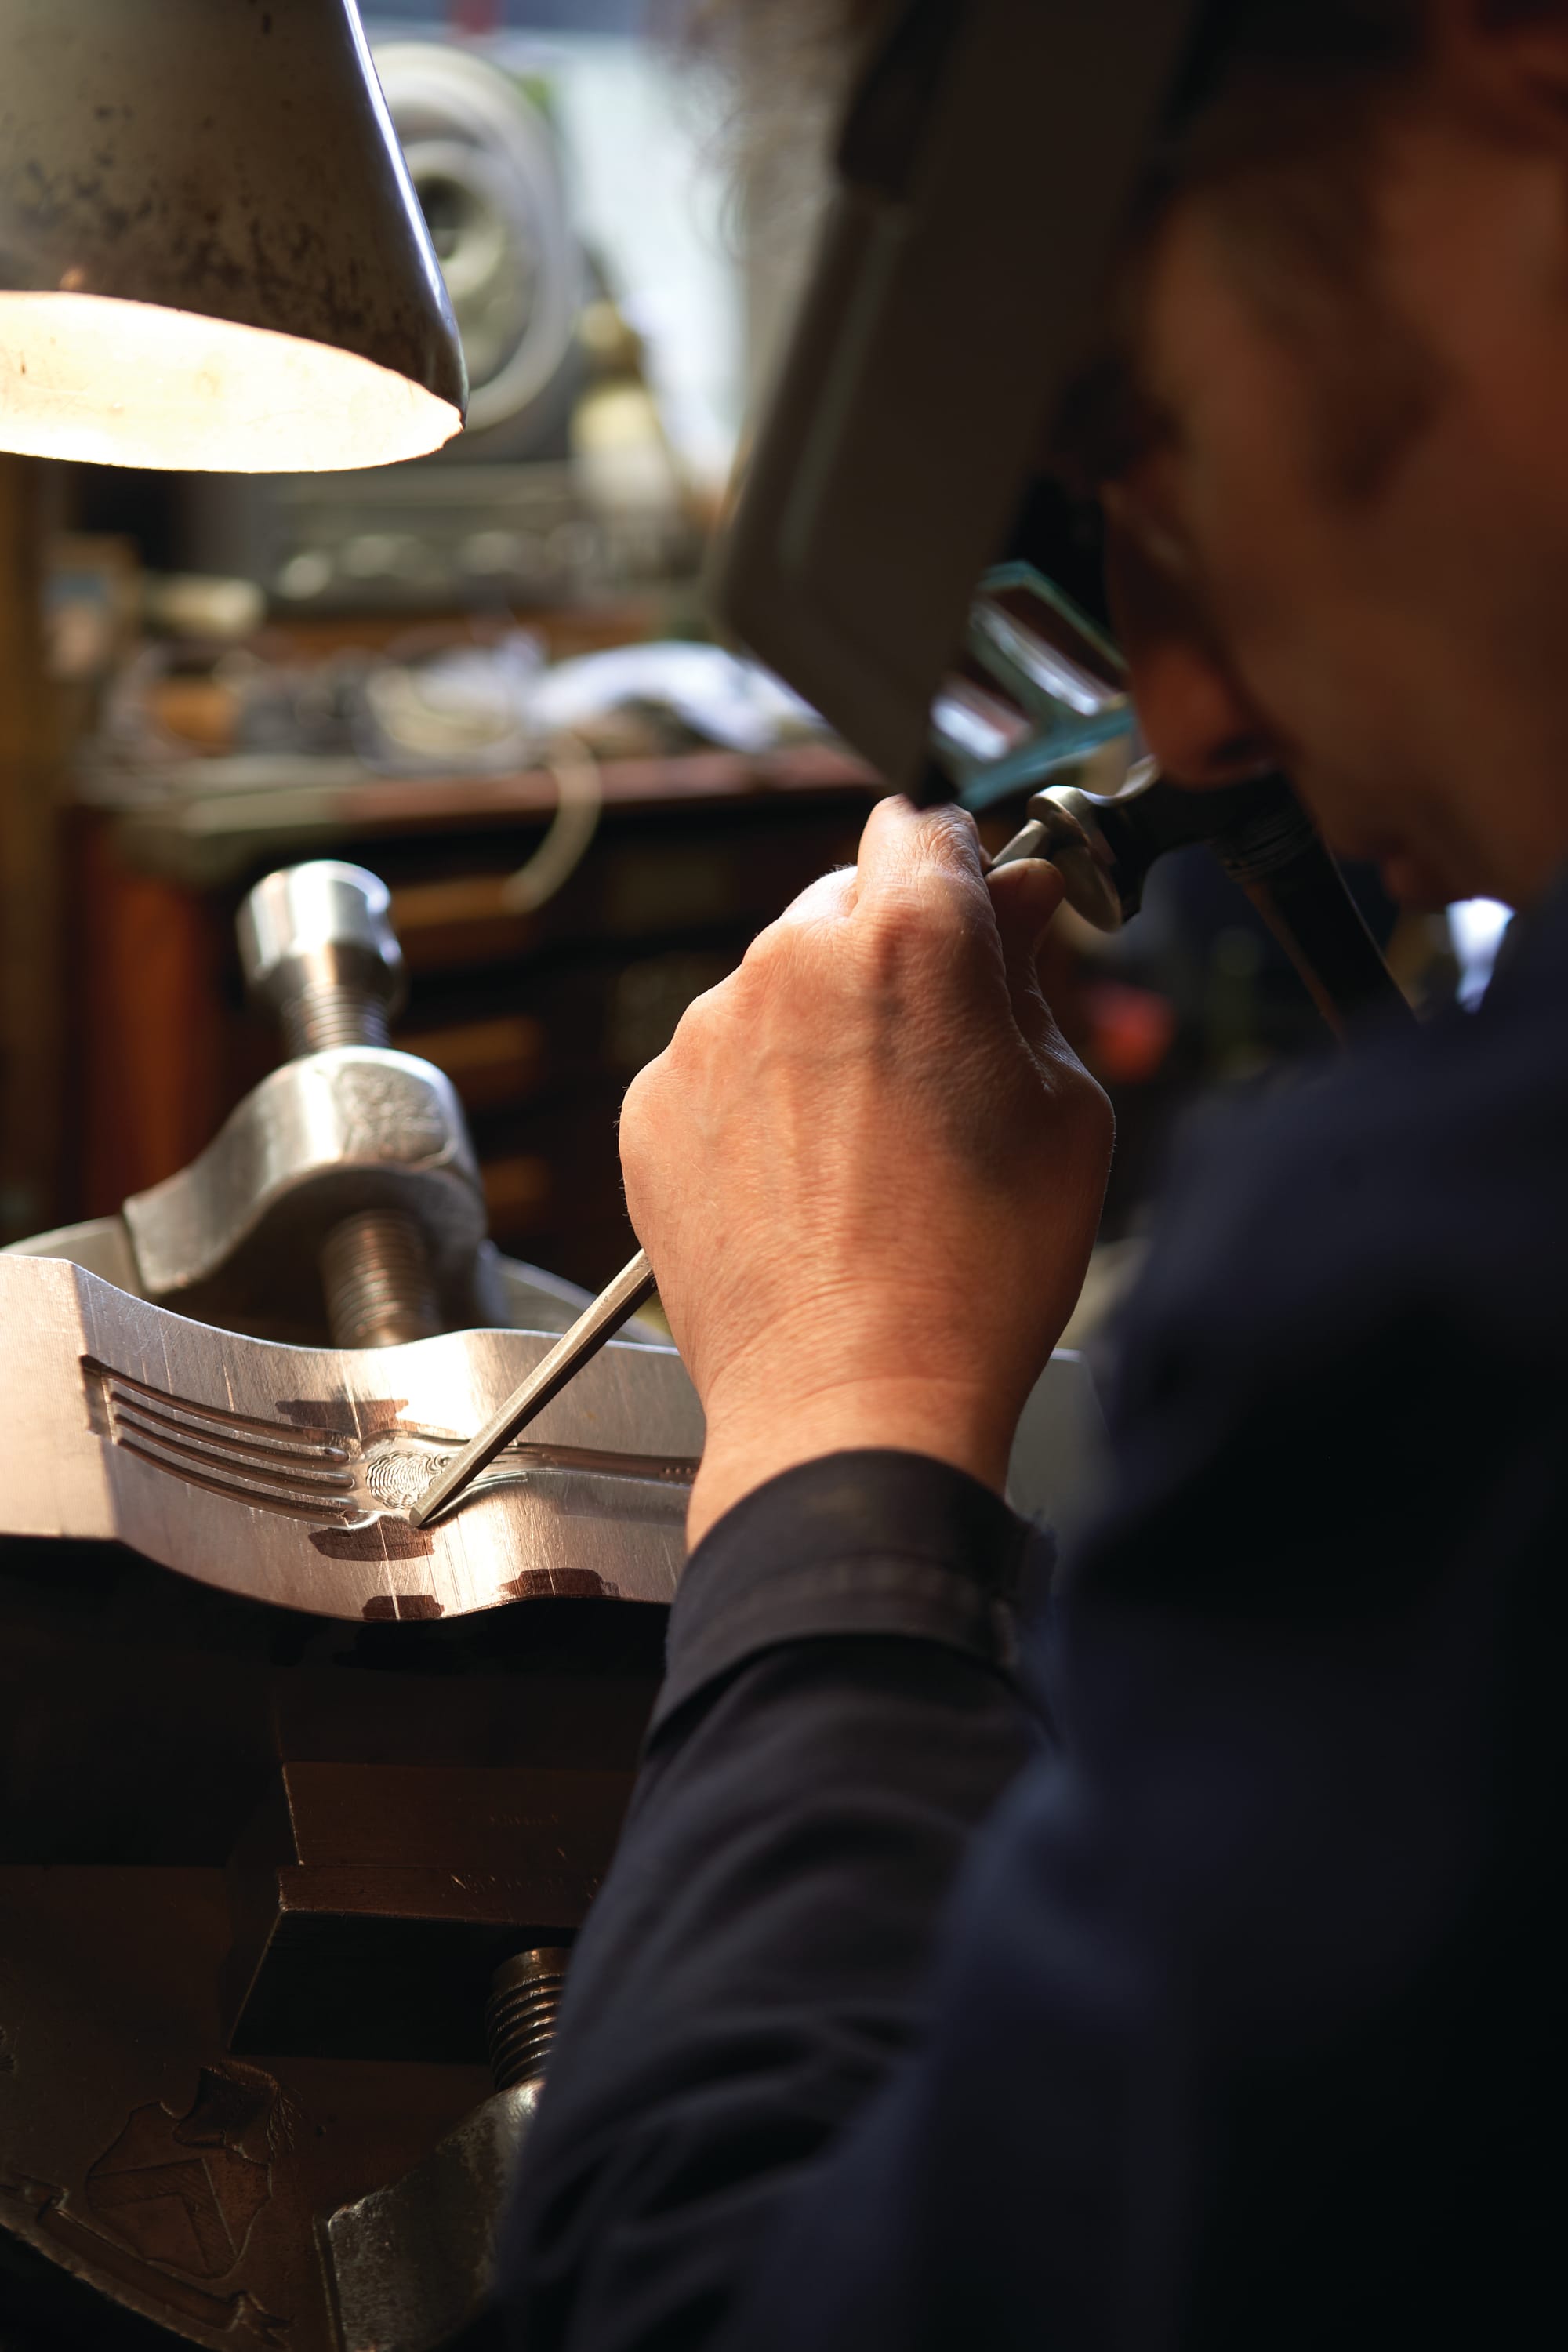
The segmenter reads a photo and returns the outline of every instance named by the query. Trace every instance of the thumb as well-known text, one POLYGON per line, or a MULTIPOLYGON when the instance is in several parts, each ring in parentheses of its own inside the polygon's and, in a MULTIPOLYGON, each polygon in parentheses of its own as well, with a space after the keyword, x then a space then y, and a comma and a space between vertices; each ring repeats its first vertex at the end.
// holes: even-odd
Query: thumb
POLYGON ((1042 858, 1026 858, 990 868, 986 879, 1010 971, 1016 956, 1025 959, 1031 967, 1065 894, 1065 881, 1057 866, 1042 858))
POLYGON ((1040 987, 1037 961, 1039 948, 1065 895, 1064 879, 1055 866, 1043 859, 1021 859, 991 870, 987 879, 1004 955, 1007 983, 1016 1020, 1026 1042, 1037 1051, 1047 1050, 1057 1042, 1057 1028, 1040 987))

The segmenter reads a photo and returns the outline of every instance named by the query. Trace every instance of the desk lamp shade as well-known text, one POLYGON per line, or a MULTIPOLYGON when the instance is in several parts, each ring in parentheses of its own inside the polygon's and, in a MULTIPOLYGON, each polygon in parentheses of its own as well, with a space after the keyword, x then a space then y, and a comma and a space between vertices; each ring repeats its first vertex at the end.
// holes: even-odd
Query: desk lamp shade
POLYGON ((250 472, 328 470, 380 465, 434 450, 460 428, 468 397, 461 348, 441 276, 371 63, 353 0, 5 0, 0 8, 0 448, 86 462, 250 472))

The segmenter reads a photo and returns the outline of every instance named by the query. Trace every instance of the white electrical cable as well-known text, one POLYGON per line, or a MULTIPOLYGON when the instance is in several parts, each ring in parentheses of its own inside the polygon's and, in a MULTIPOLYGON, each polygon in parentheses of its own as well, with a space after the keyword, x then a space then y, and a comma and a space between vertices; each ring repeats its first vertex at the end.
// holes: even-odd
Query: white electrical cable
POLYGON ((556 782, 557 803, 549 826, 534 855, 502 884, 501 901, 507 913, 534 913, 561 889, 579 866, 595 835, 603 805, 602 776, 598 761, 578 738, 563 735, 552 738, 543 762, 556 782))

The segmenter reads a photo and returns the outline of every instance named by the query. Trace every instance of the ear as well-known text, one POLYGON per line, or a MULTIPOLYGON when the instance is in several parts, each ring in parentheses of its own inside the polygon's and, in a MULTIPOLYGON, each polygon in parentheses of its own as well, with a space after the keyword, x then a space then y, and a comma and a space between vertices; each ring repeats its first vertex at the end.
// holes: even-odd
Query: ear
POLYGON ((1436 81, 1444 93, 1486 122, 1494 133, 1534 143, 1568 146, 1568 0, 1430 0, 1431 55, 1436 81))

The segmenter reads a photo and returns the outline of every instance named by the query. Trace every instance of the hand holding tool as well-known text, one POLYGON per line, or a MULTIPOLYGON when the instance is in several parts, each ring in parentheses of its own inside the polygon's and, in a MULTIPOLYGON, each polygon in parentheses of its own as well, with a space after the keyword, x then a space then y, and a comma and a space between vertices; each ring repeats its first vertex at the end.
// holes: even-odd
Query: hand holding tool
MULTIPOLYGON (((1167 850, 1205 839, 1260 909, 1293 961, 1330 1027, 1338 1034, 1360 1013, 1384 1008, 1410 1013, 1331 859, 1284 779, 1272 775, 1207 793, 1184 793, 1158 775, 1152 764, 1131 791, 1105 799, 1071 787, 1053 787, 1030 800, 1027 823, 992 863, 1039 856, 1060 865, 1072 905, 1099 929, 1114 929, 1138 908, 1148 867, 1167 850)), ((447 1506, 648 1298, 655 1286, 647 1258, 640 1250, 487 1425, 451 1461, 410 1512, 410 1523, 419 1528, 447 1506)))

